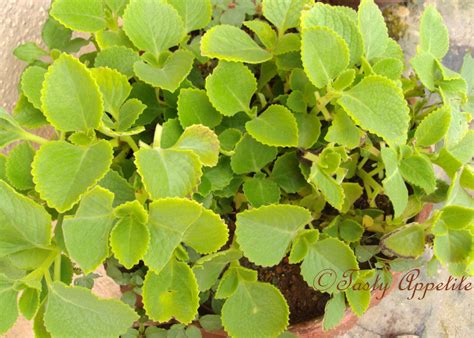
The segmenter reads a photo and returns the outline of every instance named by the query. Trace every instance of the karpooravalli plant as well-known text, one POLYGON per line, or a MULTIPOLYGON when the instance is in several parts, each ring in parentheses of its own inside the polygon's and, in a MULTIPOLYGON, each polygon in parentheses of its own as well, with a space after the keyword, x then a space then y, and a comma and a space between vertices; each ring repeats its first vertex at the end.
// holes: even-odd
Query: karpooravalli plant
POLYGON ((20 79, 20 96, 12 114, 0 111, 0 146, 12 148, 0 160, 0 333, 14 325, 19 313, 33 321, 37 337, 115 337, 119 335, 157 337, 199 337, 202 330, 223 330, 233 337, 279 337, 292 324, 316 317, 318 305, 323 301, 325 330, 335 327, 345 315, 346 303, 359 317, 370 306, 371 290, 347 286, 379 280, 389 285, 393 272, 425 264, 431 271, 441 263, 454 275, 474 274, 472 172, 474 133, 469 128, 474 106, 474 59, 468 54, 459 74, 441 64, 449 46, 447 29, 435 7, 428 6, 421 18, 418 51, 407 65, 399 44, 389 37, 382 13, 372 0, 363 0, 358 10, 305 0, 230 1, 226 0, 54 0, 42 32, 45 49, 31 42, 20 45, 13 53, 28 64, 20 79), (90 291, 100 265, 124 289, 122 300, 100 299, 90 291), (427 220, 418 223, 415 216, 432 203, 439 205, 427 220), (332 271, 332 283, 321 283, 321 272, 332 271), (48 127, 52 136, 46 140, 34 131, 48 127), (445 180, 437 178, 434 167, 444 174, 445 180))

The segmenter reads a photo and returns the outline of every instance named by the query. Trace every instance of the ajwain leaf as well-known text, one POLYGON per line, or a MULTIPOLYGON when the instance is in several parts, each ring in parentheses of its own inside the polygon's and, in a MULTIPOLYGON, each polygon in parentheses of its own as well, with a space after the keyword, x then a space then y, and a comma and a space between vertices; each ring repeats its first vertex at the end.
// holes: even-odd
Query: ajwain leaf
POLYGON ((362 38, 365 51, 365 58, 370 61, 375 58, 383 55, 387 47, 389 39, 387 28, 382 14, 376 3, 372 0, 362 0, 359 6, 358 15, 358 23, 362 38))
POLYGON ((50 12, 50 15, 69 29, 85 32, 96 32, 106 28, 106 21, 103 3, 101 1, 91 0, 55 0, 52 5, 50 12))

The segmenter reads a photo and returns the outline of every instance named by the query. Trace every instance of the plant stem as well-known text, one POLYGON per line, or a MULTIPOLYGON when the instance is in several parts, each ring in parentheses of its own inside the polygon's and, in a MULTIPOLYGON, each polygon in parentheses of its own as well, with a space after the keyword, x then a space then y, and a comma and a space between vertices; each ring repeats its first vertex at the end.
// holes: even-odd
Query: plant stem
POLYGON ((60 281, 61 279, 61 254, 58 254, 55 259, 54 264, 54 281, 60 281))
POLYGON ((40 136, 24 131, 23 134, 23 135, 25 139, 36 143, 41 145, 47 143, 48 141, 48 140, 40 136))
POLYGON ((139 150, 139 148, 138 146, 131 136, 121 136, 120 139, 128 144, 133 151, 135 152, 139 150))

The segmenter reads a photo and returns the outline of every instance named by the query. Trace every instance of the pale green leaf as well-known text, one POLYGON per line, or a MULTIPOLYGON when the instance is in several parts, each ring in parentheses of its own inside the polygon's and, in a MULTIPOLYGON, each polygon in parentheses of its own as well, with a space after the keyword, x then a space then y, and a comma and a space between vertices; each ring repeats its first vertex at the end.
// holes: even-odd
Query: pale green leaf
POLYGON ((13 50, 13 54, 19 59, 28 63, 28 64, 32 64, 33 63, 44 56, 48 55, 48 53, 37 45, 36 43, 32 42, 27 42, 20 45, 13 50))
POLYGON ((13 117, 0 107, 0 147, 3 148, 13 142, 24 138, 24 133, 21 127, 17 121, 13 117))
POLYGON ((170 148, 176 143, 180 136, 184 131, 179 122, 178 118, 174 118, 172 119, 168 119, 162 126, 161 136, 160 143, 161 148, 170 148))
POLYGON ((223 270, 230 262, 240 259, 242 257, 242 253, 238 250, 234 249, 230 249, 218 252, 210 255, 204 256, 196 261, 192 269, 195 275, 201 292, 205 291, 209 289, 215 284, 223 270))
POLYGON ((278 203, 280 199, 280 189, 278 184, 271 180, 266 178, 257 178, 253 177, 244 182, 243 187, 243 191, 249 203, 254 207, 259 207, 263 205, 272 204, 278 203))
POLYGON ((43 248, 49 245, 51 237, 51 217, 42 207, 34 202, 30 199, 18 193, 5 182, 0 181, 0 232, 3 234, 0 238, 0 257, 13 254, 25 250, 35 248, 43 248))
POLYGON ((197 281, 190 267, 185 262, 179 262, 173 258, 158 274, 150 270, 146 275, 143 287, 143 297, 144 307, 148 316, 152 319, 161 322, 165 322, 173 318, 185 324, 191 323, 197 314, 199 303, 199 294, 197 281))
POLYGON ((204 90, 202 90, 191 88, 185 88, 180 90, 177 104, 178 116, 181 126, 184 128, 188 127, 194 124, 201 124, 210 128, 214 128, 221 123, 222 117, 216 109, 211 104, 204 90))
MULTIPOLYGON (((371 294, 369 289, 365 289, 361 286, 358 290, 354 285, 354 287, 348 288, 345 293, 348 302, 353 312, 359 317, 363 315, 368 308, 370 303, 371 294)), ((368 282, 360 279, 356 281, 356 285, 364 285, 368 282)))
POLYGON ((80 130, 85 131, 98 127, 103 111, 102 95, 100 94, 98 86, 88 69, 75 58, 67 54, 61 54, 61 56, 49 67, 44 80, 41 95, 42 110, 48 121, 57 129, 63 131, 75 131, 80 130))
POLYGON ((437 79, 438 63, 434 56, 427 52, 423 51, 419 51, 410 61, 410 63, 414 70, 416 74, 424 86, 426 86, 429 90, 434 91, 435 89, 435 83, 437 79))
POLYGON ((373 0, 362 0, 359 6, 358 17, 358 23, 362 38, 365 51, 365 58, 370 61, 372 59, 383 55, 387 47, 389 39, 386 25, 382 13, 373 0))
POLYGON ((259 116, 248 122, 245 125, 247 132, 260 143, 271 146, 282 146, 286 147, 297 146, 298 142, 298 129, 296 120, 292 113, 285 107, 280 105, 271 105, 263 112, 259 116))
POLYGON ((2 273, 0 276, 0 307, 2 310, 2 314, 0 317, 0 334, 7 332, 15 323, 17 319, 18 315, 17 301, 18 291, 14 289, 13 285, 14 281, 13 281, 8 278, 2 273))
POLYGON ((360 240, 364 232, 364 229, 362 225, 358 222, 354 220, 350 219, 346 219, 339 223, 339 235, 341 239, 347 242, 356 242, 360 240))
POLYGON ((73 287, 67 286, 60 282, 54 282, 49 289, 47 301, 46 311, 44 315, 44 323, 48 332, 55 337, 81 338, 82 337, 116 337, 123 333, 138 319, 138 315, 127 305, 115 299, 100 299, 93 295, 90 290, 77 286, 73 287))
POLYGON ((135 192, 133 188, 127 180, 123 177, 116 171, 110 170, 97 184, 110 191, 114 194, 114 199, 113 206, 115 207, 126 202, 135 200, 135 192))
POLYGON ((249 69, 241 63, 220 62, 214 70, 212 74, 207 77, 205 87, 210 101, 215 108, 221 113, 226 116, 232 116, 241 111, 247 112, 251 111, 249 107, 251 99, 257 88, 257 83, 255 77, 249 69), (232 81, 228 80, 232 77, 232 81))
POLYGON ((35 151, 31 145, 27 142, 24 142, 17 145, 12 149, 10 150, 5 166, 5 171, 8 182, 18 190, 28 190, 34 188, 31 172, 31 166, 35 153, 35 151))
POLYGON ((328 131, 324 139, 329 142, 333 142, 344 146, 350 149, 357 147, 360 143, 360 139, 362 135, 361 130, 356 126, 351 118, 342 110, 338 110, 334 116, 334 119, 331 125, 329 126, 328 131))
POLYGON ((344 191, 339 183, 332 177, 323 170, 317 163, 313 163, 310 174, 308 180, 311 184, 315 186, 323 195, 325 199, 330 205, 339 210, 342 208, 344 201, 344 191))
POLYGON ((216 58, 228 61, 244 62, 249 63, 262 63, 271 59, 273 54, 263 49, 246 33, 242 30, 236 27, 228 25, 216 25, 205 33, 201 40, 201 55, 212 58, 216 58))
POLYGON ((218 135, 218 137, 220 144, 221 150, 227 151, 230 152, 234 150, 235 146, 240 140, 242 136, 242 134, 240 130, 233 128, 228 128, 218 135))
POLYGON ((363 190, 361 186, 357 183, 347 182, 343 182, 341 185, 343 189, 344 193, 344 203, 342 208, 341 209, 341 213, 346 213, 352 208, 354 204, 361 195, 362 197, 363 190))
POLYGON ((333 88, 340 91, 345 89, 351 85, 354 82, 356 74, 354 69, 347 69, 339 75, 336 79, 332 84, 333 88))
POLYGON ((18 301, 18 307, 21 313, 27 320, 32 320, 38 310, 40 303, 39 294, 38 290, 31 288, 26 288, 22 293, 18 301))
POLYGON ((64 240, 70 256, 87 273, 94 271, 105 259, 109 255, 108 243, 109 235, 113 225, 114 218, 112 204, 114 197, 112 193, 101 187, 96 187, 83 196, 76 213, 74 217, 66 217, 62 226, 63 230, 64 240))
POLYGON ((144 148, 135 153, 135 161, 138 172, 142 178, 145 187, 152 199, 156 199, 166 197, 185 196, 191 194, 198 184, 202 175, 200 159, 194 152, 187 150, 165 149, 156 148, 152 149, 144 148))
POLYGON ((95 67, 108 67, 116 70, 124 74, 129 78, 134 75, 133 68, 134 63, 140 60, 138 53, 131 49, 123 46, 115 46, 102 50, 98 52, 94 62, 95 67))
POLYGON ((119 110, 121 106, 129 96, 132 88, 126 76, 115 70, 103 67, 91 68, 91 73, 98 85, 104 101, 104 109, 117 119, 119 110))
POLYGON ((316 26, 324 26, 329 28, 341 36, 347 44, 350 52, 350 64, 354 64, 359 62, 363 52, 363 47, 362 38, 356 23, 348 16, 339 9, 340 8, 317 2, 310 10, 302 12, 301 21, 301 26, 303 30, 316 26))
POLYGON ((211 20, 212 9, 210 0, 195 0, 191 1, 185 0, 168 0, 169 3, 177 10, 183 21, 185 30, 186 33, 192 31, 199 29, 205 28, 211 20))
POLYGON ((315 242, 319 239, 319 231, 315 229, 304 230, 299 232, 293 243, 288 259, 289 263, 292 264, 300 263, 304 258, 308 254, 309 246, 315 242))
POLYGON ((123 18, 123 29, 134 45, 140 49, 151 53, 156 56, 171 47, 178 45, 185 35, 184 26, 183 21, 175 8, 166 2, 161 0, 131 0, 124 13, 123 18))
POLYGON ((382 58, 375 63, 372 68, 375 73, 386 77, 390 79, 395 81, 399 80, 403 72, 404 65, 399 59, 393 58, 382 58))
POLYGON ((452 146, 448 147, 449 152, 459 161, 463 164, 468 163, 474 156, 474 147, 471 146, 474 144, 474 130, 471 129, 461 138, 459 142, 452 146))
POLYGON ((174 92, 189 74, 192 68, 194 58, 193 54, 185 50, 180 49, 169 56, 161 67, 157 67, 146 63, 143 61, 136 62, 134 65, 134 71, 139 79, 155 87, 162 88, 171 92, 174 92))
POLYGON ((184 150, 189 150, 198 156, 201 163, 205 166, 214 166, 218 163, 219 149, 219 141, 216 134, 212 130, 205 126, 197 124, 187 127, 176 142, 171 149, 184 150))
POLYGON ((343 293, 335 293, 333 296, 326 304, 324 312, 323 325, 323 330, 329 330, 337 326, 341 321, 344 318, 346 307, 345 301, 343 293))
POLYGON ((289 311, 287 303, 279 290, 271 284, 258 282, 249 282, 241 281, 234 294, 227 299, 222 309, 222 322, 225 329, 232 337, 276 337, 285 330, 289 323, 289 311))
POLYGON ((305 180, 299 168, 299 162, 297 156, 295 152, 288 152, 278 158, 275 162, 271 173, 270 178, 277 183, 282 189, 288 193, 295 193, 302 189, 306 184, 305 180))
POLYGON ((36 189, 49 206, 57 209, 58 211, 63 212, 68 210, 79 201, 81 195, 85 192, 106 174, 112 162, 112 147, 107 141, 103 140, 89 146, 76 146, 64 141, 53 141, 43 145, 37 153, 32 164, 32 168, 33 180, 36 185, 36 189))
POLYGON ((303 31, 302 36, 301 56, 304 69, 310 80, 317 88, 321 88, 325 86, 337 77, 341 72, 345 70, 349 63, 349 50, 345 41, 336 33, 327 27, 316 26, 303 31))
POLYGON ((450 106, 442 106, 429 114, 421 121, 416 130, 415 135, 416 143, 421 146, 426 147, 436 143, 441 140, 448 130, 450 123, 451 117, 450 110, 450 106))
POLYGON ((147 226, 148 218, 148 214, 142 205, 136 200, 123 204, 116 208, 114 213, 119 219, 110 233, 110 244, 115 256, 126 268, 130 269, 141 260, 148 249, 150 233, 147 226))
POLYGON ((448 51, 449 47, 449 41, 448 30, 441 15, 433 5, 430 5, 425 8, 420 20, 420 39, 418 48, 431 54, 436 58, 440 59, 444 57, 448 51))
POLYGON ((282 35, 288 29, 297 27, 299 24, 301 12, 306 4, 307 5, 312 1, 308 0, 264 0, 262 9, 264 17, 277 27, 279 34, 282 35))
POLYGON ((349 90, 344 92, 337 102, 359 126, 381 137, 390 145, 404 144, 407 138, 408 126, 410 120, 408 107, 401 90, 391 81, 383 77, 377 76, 370 76, 365 78, 355 86, 349 90), (385 123, 390 119, 390 124, 385 123), (377 92, 377 96, 372 94, 377 92))
POLYGON ((415 258, 419 256, 424 252, 425 238, 423 226, 418 224, 409 224, 395 230, 383 237, 380 244, 382 248, 388 251, 393 255, 406 258, 415 258))
POLYGON ((253 32, 256 33, 255 34, 265 47, 269 49, 273 49, 277 43, 277 37, 276 33, 271 26, 267 22, 260 20, 253 20, 251 21, 244 21, 243 24, 253 32))
POLYGON ((96 32, 106 28, 106 21, 104 9, 102 1, 92 0, 55 0, 52 5, 50 12, 50 15, 53 17, 66 27, 71 29, 83 32, 96 32))
POLYGON ((247 210, 238 214, 236 224, 236 232, 237 240, 246 257, 251 261, 262 266, 272 266, 278 264, 284 256, 289 248, 291 242, 302 228, 312 220, 311 213, 302 207, 289 205, 271 205, 269 206, 263 206, 255 209, 247 210))
POLYGON ((405 157, 401 160, 400 165, 400 172, 405 180, 410 183, 417 186, 421 187, 427 194, 431 194, 436 188, 436 180, 434 171, 433 166, 427 157, 422 155, 413 155, 405 157))
POLYGON ((318 290, 331 293, 337 292, 337 285, 342 281, 347 281, 347 271, 358 271, 358 265, 353 250, 343 242, 334 238, 327 238, 316 242, 309 247, 308 253, 301 265, 301 273, 305 281, 311 286, 318 290), (326 278, 321 278, 321 272, 331 270, 334 274, 329 280, 326 278))
MULTIPOLYGON (((43 126, 47 124, 46 118, 40 110, 35 108, 28 100, 24 95, 20 95, 19 99, 17 101, 13 111, 14 119, 23 127, 31 129, 35 129, 43 126)), ((0 130, 0 135, 2 132, 0 130)))
POLYGON ((467 258, 472 250, 472 235, 469 230, 458 230, 448 229, 445 235, 436 235, 434 241, 434 253, 437 258, 443 263, 457 263, 462 261, 467 258))
POLYGON ((116 125, 118 131, 126 131, 130 129, 145 110, 147 106, 137 99, 133 98, 124 102, 124 104, 120 107, 117 118, 116 125))
POLYGON ((474 209, 461 206, 451 205, 442 208, 441 218, 448 228, 457 230, 462 229, 468 226, 473 224, 474 218, 474 209))
POLYGON ((402 215, 408 204, 408 191, 401 175, 399 168, 397 156, 395 150, 388 148, 382 148, 381 153, 383 162, 385 166, 386 175, 384 180, 382 181, 385 193, 389 197, 394 209, 395 217, 402 215))
POLYGON ((216 299, 224 299, 229 297, 234 294, 240 282, 244 281, 249 282, 257 282, 257 271, 253 270, 239 266, 231 266, 223 275, 219 284, 215 295, 216 299))
POLYGON ((41 109, 41 90, 45 74, 47 69, 37 66, 31 66, 26 69, 21 76, 21 80, 20 84, 22 92, 27 98, 29 102, 33 104, 36 109, 41 109))
POLYGON ((255 140, 246 133, 236 146, 235 152, 231 158, 231 166, 233 171, 237 174, 243 174, 253 172, 257 172, 277 156, 277 148, 264 145, 255 140))
POLYGON ((298 132, 298 147, 306 149, 310 148, 315 144, 319 137, 321 132, 321 123, 316 113, 312 112, 312 113, 294 113, 297 122, 298 132))

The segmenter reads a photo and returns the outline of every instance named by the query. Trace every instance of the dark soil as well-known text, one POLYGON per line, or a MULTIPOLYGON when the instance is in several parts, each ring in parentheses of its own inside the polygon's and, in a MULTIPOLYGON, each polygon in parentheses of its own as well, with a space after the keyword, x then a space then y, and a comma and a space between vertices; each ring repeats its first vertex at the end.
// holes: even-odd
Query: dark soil
POLYGON ((303 279, 300 273, 300 268, 299 264, 289 264, 286 258, 279 264, 275 266, 267 268, 258 266, 253 264, 246 259, 242 257, 241 264, 258 272, 258 279, 263 282, 267 282, 272 284, 280 290, 288 303, 290 311, 290 324, 294 324, 303 322, 323 316, 326 303, 330 298, 328 294, 319 292, 310 287, 303 279))

